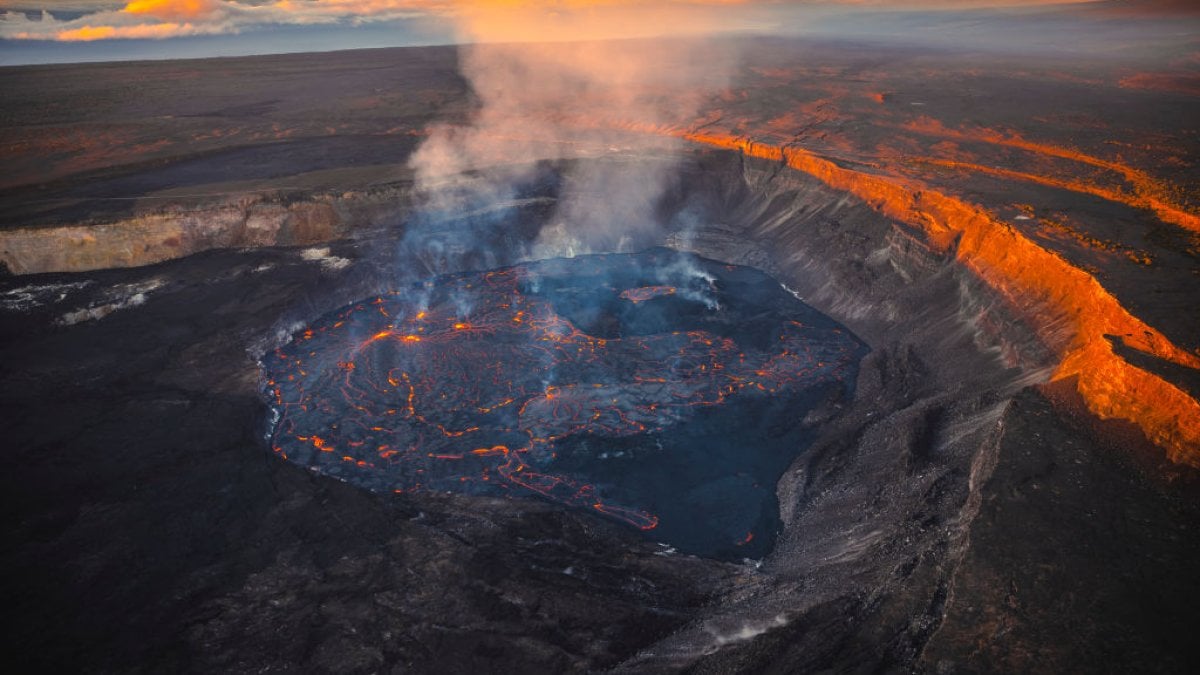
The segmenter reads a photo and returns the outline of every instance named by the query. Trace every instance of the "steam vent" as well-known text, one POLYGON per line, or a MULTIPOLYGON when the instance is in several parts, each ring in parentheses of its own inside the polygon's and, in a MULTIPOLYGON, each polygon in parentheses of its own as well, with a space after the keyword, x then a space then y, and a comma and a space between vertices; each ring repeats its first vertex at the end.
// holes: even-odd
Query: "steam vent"
POLYGON ((0 401, 4 654, 16 673, 800 674, 817 673, 1200 673, 1200 128, 1200 5, 1179 0, 871 0, 504 0, 7 0, 0 12, 0 401))

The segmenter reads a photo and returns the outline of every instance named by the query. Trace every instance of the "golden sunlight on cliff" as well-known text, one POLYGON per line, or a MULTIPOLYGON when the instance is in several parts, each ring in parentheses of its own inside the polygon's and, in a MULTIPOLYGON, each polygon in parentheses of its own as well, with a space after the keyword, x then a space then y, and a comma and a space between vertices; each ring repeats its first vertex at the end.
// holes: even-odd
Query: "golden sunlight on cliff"
POLYGON ((1129 193, 1076 180, 1061 180, 1050 177, 969 163, 940 160, 924 160, 948 167, 1041 184, 1088 194, 1133 207, 1152 210, 1160 220, 1200 234, 1200 217, 1188 211, 1182 206, 1170 187, 1141 170, 1120 162, 1108 160, 1065 147, 1028 140, 1015 133, 1004 133, 988 128, 966 129, 949 129, 936 120, 926 116, 902 126, 905 130, 932 137, 957 141, 972 141, 1017 149, 1041 156, 1068 160, 1117 174, 1131 188, 1129 193))
POLYGON ((1163 447, 1172 461, 1200 466, 1200 405, 1184 391, 1154 374, 1133 366, 1115 353, 1106 336, 1119 336, 1132 348, 1189 368, 1200 368, 1200 357, 1173 344, 1166 336, 1132 315, 1089 274, 975 206, 931 190, 845 169, 803 150, 759 144, 731 135, 686 133, 687 140, 739 151, 748 156, 786 163, 790 167, 816 177, 833 188, 853 194, 883 214, 916 228, 936 251, 950 254, 1007 298, 1018 311, 1042 320, 1029 322, 1061 359, 1053 377, 1057 381, 1075 377, 1077 389, 1092 412, 1103 419, 1126 419, 1138 425, 1150 440, 1163 447), (1070 327, 1072 336, 1064 342, 1051 333, 1062 322, 1070 327))

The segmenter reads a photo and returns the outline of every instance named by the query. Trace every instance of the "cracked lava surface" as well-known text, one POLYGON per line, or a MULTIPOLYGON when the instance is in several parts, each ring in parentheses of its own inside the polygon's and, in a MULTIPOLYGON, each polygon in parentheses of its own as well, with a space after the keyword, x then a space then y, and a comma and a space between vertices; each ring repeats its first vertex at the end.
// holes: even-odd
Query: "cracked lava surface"
POLYGON ((809 410, 847 394, 866 348, 843 327, 798 300, 768 276, 751 268, 729 266, 667 250, 649 252, 549 260, 491 271, 444 276, 359 302, 320 318, 264 360, 267 391, 273 410, 270 442, 275 452, 292 461, 372 490, 402 492, 426 490, 537 497, 603 514, 686 552, 730 558, 762 556, 771 547, 779 521, 773 486, 810 439, 803 419, 809 410))

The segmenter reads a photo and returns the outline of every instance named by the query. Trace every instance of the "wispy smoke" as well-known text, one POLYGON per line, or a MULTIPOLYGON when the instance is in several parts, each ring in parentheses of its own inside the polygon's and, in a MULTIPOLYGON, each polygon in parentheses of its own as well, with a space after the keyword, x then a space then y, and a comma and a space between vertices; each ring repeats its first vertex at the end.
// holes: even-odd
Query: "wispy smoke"
MULTIPOLYGON (((604 158, 570 165, 563 179, 557 209, 527 254, 536 257, 637 249, 653 241, 658 225, 657 205, 676 167, 677 140, 643 131, 689 124, 694 120, 703 101, 725 85, 736 59, 727 42, 708 39, 715 31, 735 25, 723 8, 692 3, 614 3, 599 6, 556 2, 554 12, 539 3, 522 3, 521 9, 466 9, 456 17, 465 46, 460 49, 460 69, 475 94, 478 108, 467 126, 438 126, 411 159, 424 216, 408 240, 432 241, 444 250, 447 227, 430 227, 427 215, 476 212, 485 204, 504 204, 520 198, 522 188, 538 180, 545 163, 580 158, 604 158)), ((459 246, 481 245, 495 234, 478 230, 500 221, 474 220, 458 229, 476 240, 459 246)))

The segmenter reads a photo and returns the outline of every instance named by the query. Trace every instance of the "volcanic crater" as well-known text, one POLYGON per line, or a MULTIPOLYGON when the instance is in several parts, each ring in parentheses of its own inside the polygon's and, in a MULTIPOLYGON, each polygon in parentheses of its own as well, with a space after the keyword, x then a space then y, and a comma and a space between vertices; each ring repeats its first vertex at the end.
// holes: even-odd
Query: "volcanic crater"
POLYGON ((286 459, 369 489, 400 493, 426 490, 533 496, 588 509, 633 526, 680 551, 724 558, 762 558, 776 538, 779 521, 774 485, 814 435, 802 421, 809 410, 848 398, 864 347, 849 331, 801 302, 762 272, 663 249, 645 253, 544 260, 491 271, 442 276, 356 303, 320 318, 263 360, 271 412, 270 446, 286 459))
MULTIPOLYGON (((1145 242, 1156 268, 1086 249, 1076 259, 1041 248, 1036 221, 1002 216, 933 186, 915 187, 871 163, 810 154, 799 144, 694 133, 664 152, 635 129, 607 156, 548 160, 519 173, 533 178, 500 198, 437 214, 420 210, 408 174, 354 166, 372 177, 367 189, 233 207, 188 201, 186 222, 167 212, 72 240, 55 228, 7 231, 5 303, 0 362, 13 468, 5 483, 21 545, 6 553, 7 578, 21 580, 8 641, 46 669, 262 670, 356 663, 448 672, 485 670, 500 659, 523 671, 985 670, 1186 669, 1200 541, 1185 534, 1200 521, 1194 482, 1196 402, 1172 389, 1194 373, 1194 253, 1174 234, 1145 242), (622 173, 641 162, 661 165, 666 151, 672 168, 650 225, 592 250, 642 252, 546 259, 535 248, 550 237, 574 175, 622 173), (163 222, 189 233, 180 246, 158 246, 163 222)), ((219 151, 194 159, 212 179, 262 180, 313 162, 333 147, 378 146, 390 159, 412 151, 412 136, 334 136, 324 145, 297 138, 259 164, 233 164, 219 151)), ((573 193, 573 213, 609 213, 617 195, 573 193)), ((41 203, 14 193, 7 202, 12 223, 41 203)), ((120 175, 134 193, 152 171, 130 168, 120 175)), ((291 56, 297 73, 333 57, 291 56)), ((341 55, 351 73, 377 57, 341 55)))

